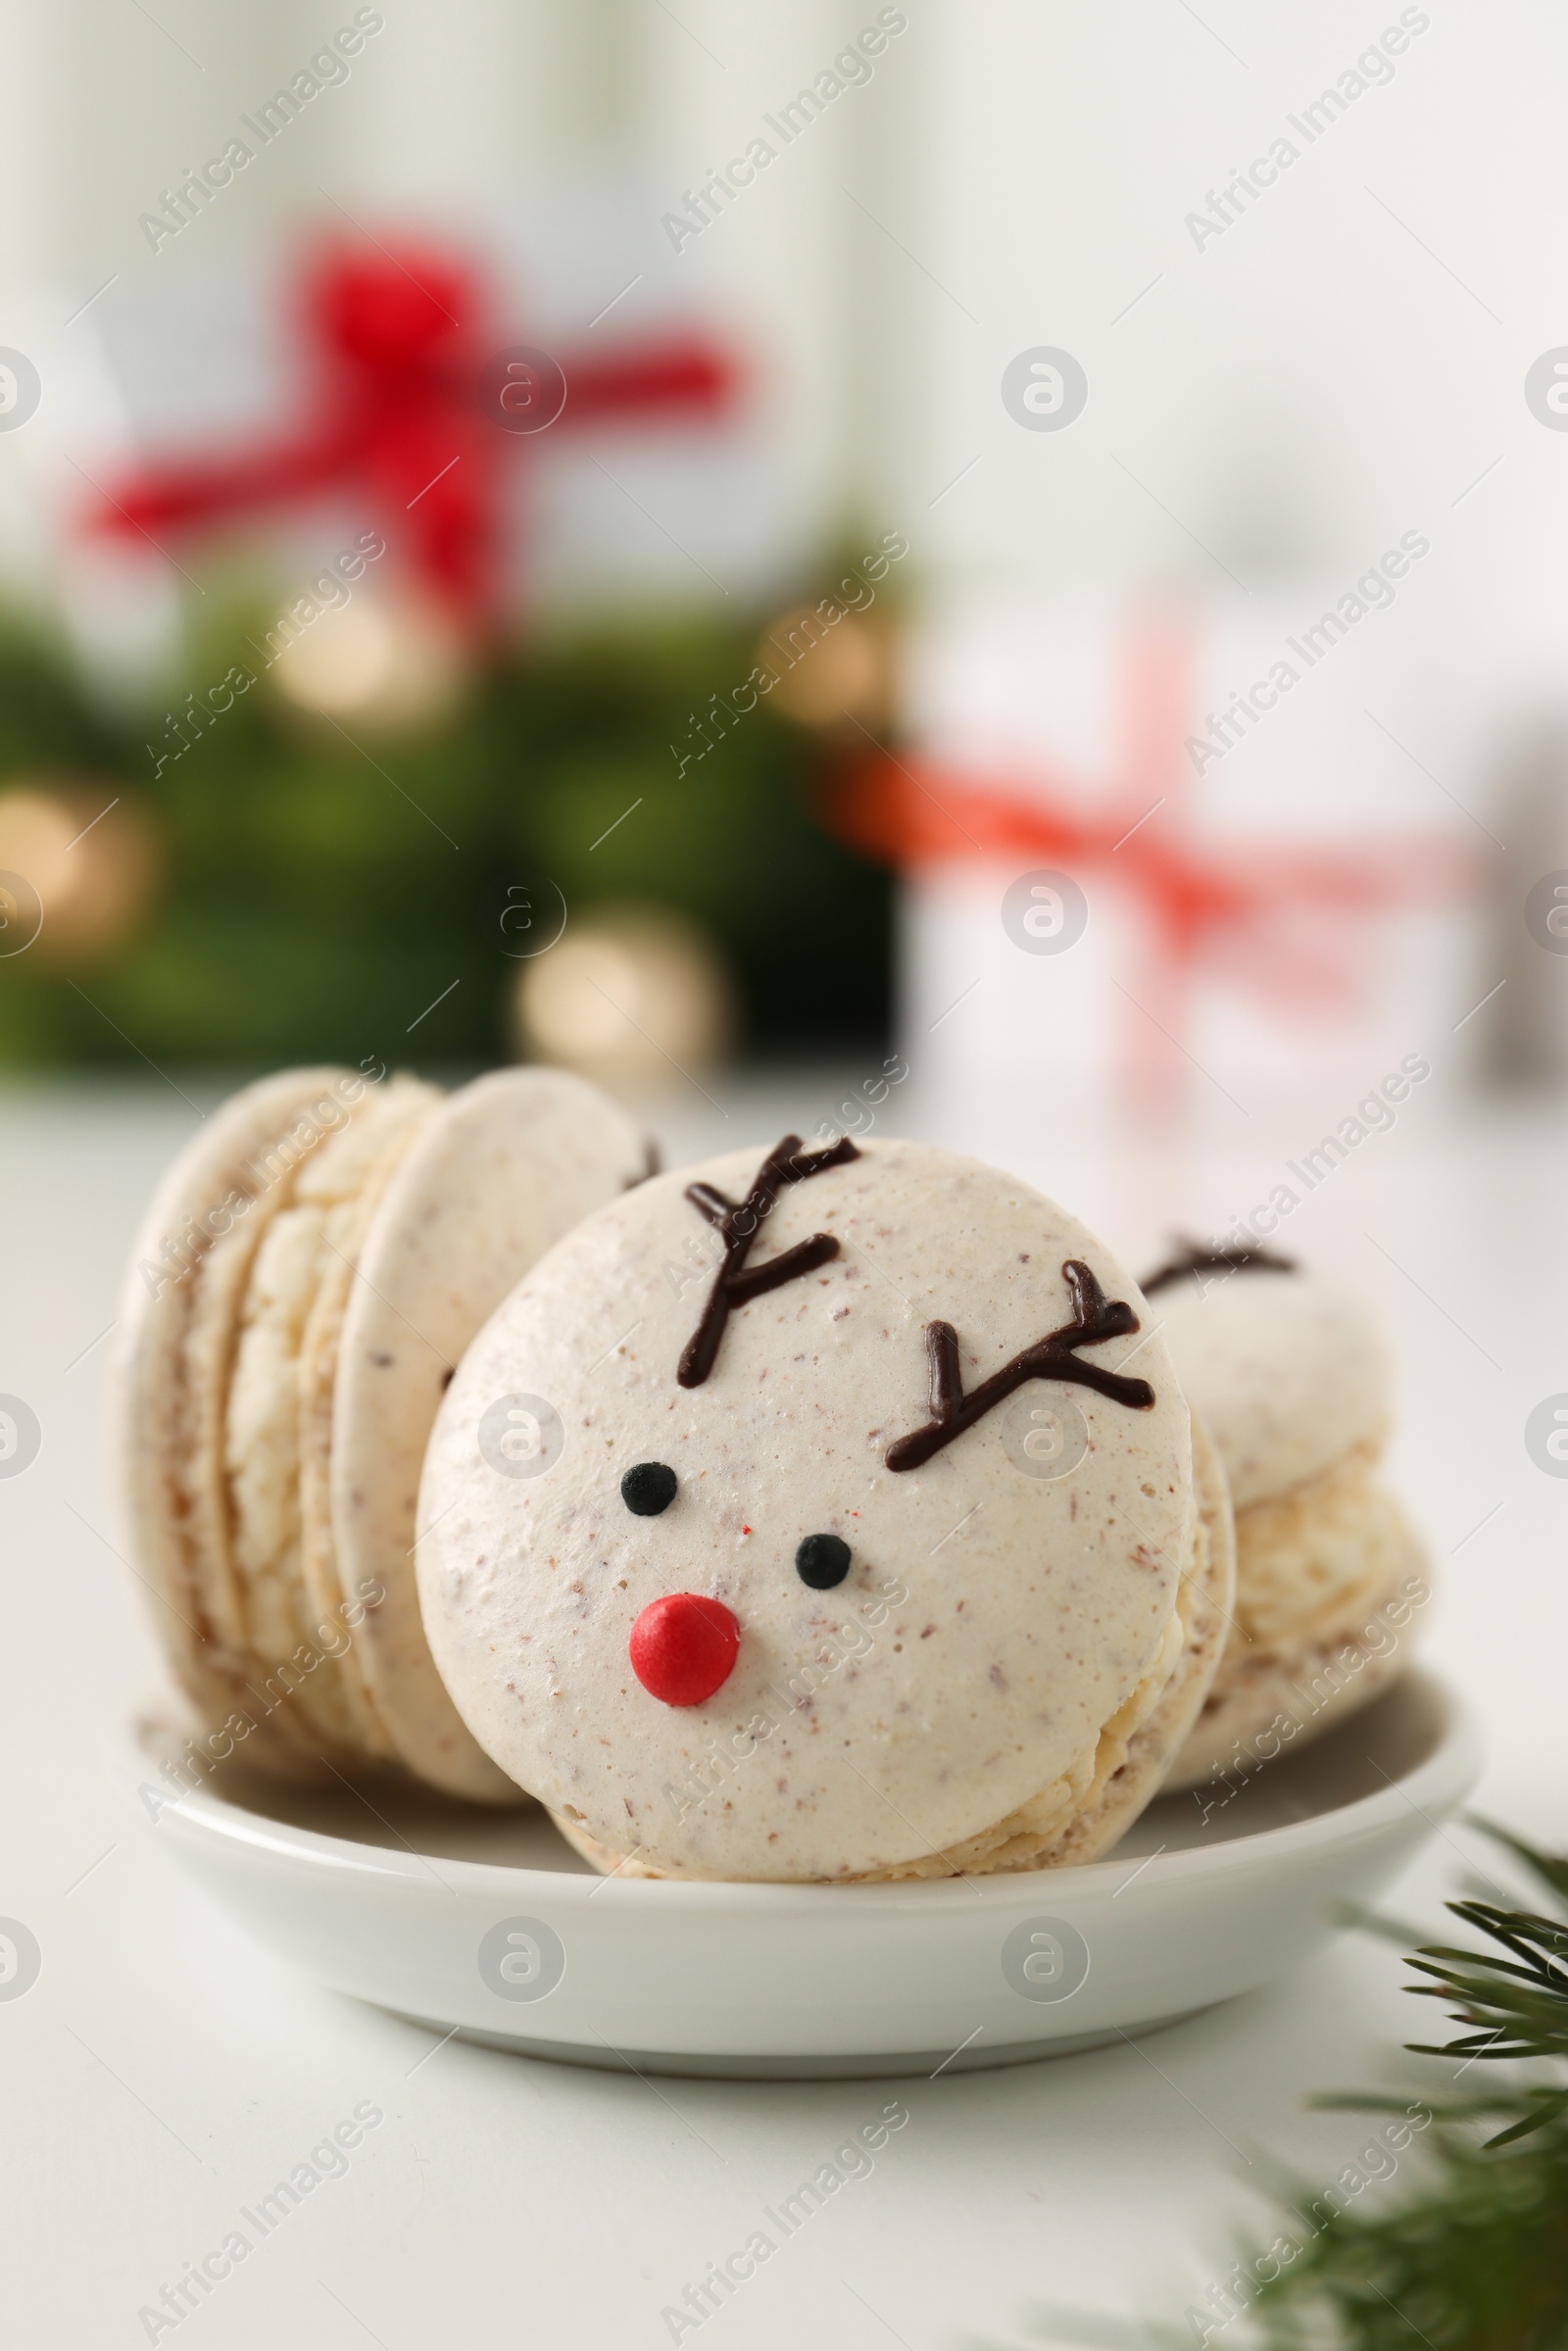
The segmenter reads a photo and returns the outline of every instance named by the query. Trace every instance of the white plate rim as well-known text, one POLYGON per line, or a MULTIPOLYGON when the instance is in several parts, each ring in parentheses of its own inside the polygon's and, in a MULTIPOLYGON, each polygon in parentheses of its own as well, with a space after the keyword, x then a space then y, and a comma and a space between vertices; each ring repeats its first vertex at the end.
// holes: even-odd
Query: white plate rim
MULTIPOLYGON (((1128 1855, 1051 1869, 867 1885, 779 1884, 616 1878, 396 1850, 269 1819, 200 1786, 176 1797, 157 1775, 145 1740, 156 1720, 144 1706, 106 1742, 105 1767, 124 1797, 140 1807, 141 1790, 153 1788, 185 1833, 299 1866, 384 1879, 422 1892, 430 1887, 429 1865, 437 1861, 452 1889, 479 1895, 534 1895, 571 1911, 605 1891, 648 1909, 718 1910, 760 1915, 811 1908, 864 1911, 906 1909, 935 1914, 981 1899, 1035 1899, 1041 1886, 1089 1899, 1125 1874, 1128 1855)), ((1364 1796, 1305 1818, 1215 1842, 1149 1855, 1138 1872, 1152 1891, 1303 1859, 1319 1847, 1345 1848, 1381 1834, 1402 1810, 1415 1810, 1434 1832, 1479 1777, 1484 1743, 1476 1714, 1448 1679, 1424 1665, 1413 1669, 1446 1715, 1430 1752, 1406 1774, 1364 1796)))

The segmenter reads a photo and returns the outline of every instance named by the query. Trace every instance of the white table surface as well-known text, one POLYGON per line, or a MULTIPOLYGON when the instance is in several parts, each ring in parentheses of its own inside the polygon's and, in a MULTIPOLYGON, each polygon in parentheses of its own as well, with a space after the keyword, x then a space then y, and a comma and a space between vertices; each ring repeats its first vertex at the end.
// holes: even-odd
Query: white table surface
MULTIPOLYGON (((1236 2226, 1262 2227, 1262 2150, 1325 2183, 1367 2138, 1365 2118, 1302 2111, 1311 2089, 1435 2078, 1394 2049, 1433 2021, 1401 1994, 1397 1954, 1352 1936, 1272 1987, 1131 2047, 936 2081, 783 2085, 631 2080, 509 2057, 434 2036, 296 1979, 251 1947, 175 1871, 149 1825, 109 1792, 100 1741, 159 1679, 159 1659, 115 1534, 102 1433, 105 1346, 122 1259, 149 1186, 195 1117, 172 1090, 149 1086, 0 1094, 0 1389, 29 1401, 45 1431, 39 1459, 0 1487, 0 1727, 6 1777, 0 1913, 25 1921, 43 1948, 38 1983, 0 2009, 0 2160, 6 2168, 0 2339, 70 2350, 148 2341, 139 2313, 363 2100, 384 2111, 340 2179, 328 2180, 161 2342, 316 2351, 457 2345, 655 2346, 672 2339, 661 2311, 894 2095, 909 2123, 700 2330, 705 2345, 960 2351, 1072 2335, 1059 2308, 1179 2321, 1234 2258, 1236 2226)), ((1482 1808, 1566 1844, 1568 1487, 1532 1466, 1521 1434, 1530 1407, 1568 1384, 1567 1119, 1544 1110, 1432 1100, 1369 1142, 1292 1219, 1288 1242, 1364 1287, 1389 1316, 1404 1379, 1394 1472, 1433 1549, 1443 1586, 1425 1648, 1480 1707, 1491 1745, 1482 1808)), ((1026 1104, 959 1136, 910 1091, 895 1124, 991 1155, 1054 1191, 1110 1240, 1171 1222, 1217 1229, 1320 1125, 1105 1150, 1069 1144, 1026 1104)), ((660 1109, 672 1156, 813 1127, 835 1098, 830 1072, 794 1081, 722 1081, 660 1109)), ((1448 1831, 1396 1893, 1399 1914, 1428 1921, 1489 1849, 1464 1828, 1448 1831)))

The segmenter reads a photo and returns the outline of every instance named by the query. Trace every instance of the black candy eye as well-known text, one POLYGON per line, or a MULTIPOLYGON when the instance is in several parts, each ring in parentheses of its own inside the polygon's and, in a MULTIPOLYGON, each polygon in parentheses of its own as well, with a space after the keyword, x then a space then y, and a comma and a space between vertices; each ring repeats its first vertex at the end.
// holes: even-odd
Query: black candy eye
POLYGON ((806 1537, 798 1546, 795 1561, 798 1574, 808 1587, 819 1590, 831 1589, 842 1583, 849 1572, 852 1560, 851 1548, 840 1537, 831 1534, 817 1533, 806 1537))
POLYGON ((657 1462, 642 1462, 631 1467, 621 1478, 620 1491, 625 1506, 638 1516, 654 1516, 662 1513, 676 1497, 677 1474, 667 1465, 657 1462))

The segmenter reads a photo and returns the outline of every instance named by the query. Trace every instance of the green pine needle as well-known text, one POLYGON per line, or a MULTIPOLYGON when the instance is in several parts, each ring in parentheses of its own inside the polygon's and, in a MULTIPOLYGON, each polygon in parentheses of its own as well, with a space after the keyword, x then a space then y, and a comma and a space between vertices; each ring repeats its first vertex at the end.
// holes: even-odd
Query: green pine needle
MULTIPOLYGON (((1291 2229, 1245 2268, 1249 2291, 1235 2297, 1260 2326, 1268 2351, 1568 2351, 1568 2082, 1503 2083, 1466 2096, 1424 2101, 1435 2127, 1420 2141, 1418 2181, 1396 2208, 1354 2206, 1334 2191, 1294 2197, 1291 2229), (1477 2128, 1499 2126, 1478 2142, 1477 2128)), ((1425 1945, 1408 1956, 1423 1981, 1406 1988, 1446 2003, 1461 2033, 1446 2043, 1406 2044, 1415 2053, 1475 2063, 1525 2060, 1568 2064, 1568 1856, 1549 1856, 1491 1823, 1478 1822, 1558 1900, 1564 1914, 1556 1918, 1475 1900, 1449 1902, 1446 1908, 1494 1947, 1425 1945)), ((1313 2102, 1339 2109, 1409 2116, 1409 2100, 1348 2093, 1313 2102)), ((1203 2341, 1218 2333, 1217 2318, 1201 2330, 1203 2341)))

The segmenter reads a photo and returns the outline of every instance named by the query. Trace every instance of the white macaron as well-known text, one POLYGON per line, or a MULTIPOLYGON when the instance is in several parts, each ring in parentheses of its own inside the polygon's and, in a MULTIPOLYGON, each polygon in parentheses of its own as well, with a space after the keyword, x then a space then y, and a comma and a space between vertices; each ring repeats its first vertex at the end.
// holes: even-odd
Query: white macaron
POLYGON ((421 1483, 418 1568, 426 1630, 442 1676, 476 1739, 601 1867, 686 1878, 835 1882, 986 1872, 1095 1858, 1148 1802, 1201 1704, 1223 1638, 1233 1573, 1228 1502, 1163 1347, 1122 1267, 1073 1217, 1007 1175, 921 1144, 878 1140, 809 1151, 791 1137, 654 1180, 588 1218, 534 1267, 469 1348, 437 1418, 421 1483))
POLYGON ((201 1721, 197 1751, 300 1775, 368 1763, 400 1766, 451 1793, 486 1801, 515 1801, 516 1788, 474 1744, 442 1687, 421 1633, 415 1577, 415 1505, 423 1447, 447 1383, 472 1334, 537 1257, 580 1218, 646 1175, 653 1159, 638 1128, 595 1088, 567 1074, 527 1068, 489 1075, 450 1096, 416 1079, 324 1068, 281 1073, 245 1089, 209 1117, 159 1187, 133 1252, 123 1291, 114 1385, 119 1485, 132 1565, 150 1592, 172 1663, 201 1721))
POLYGON ((1306 1742, 1389 1685, 1408 1661, 1413 1618, 1430 1593, 1423 1549, 1378 1469, 1395 1404, 1393 1363, 1377 1323, 1360 1300, 1330 1281, 1269 1250, 1185 1244, 1144 1283, 1152 1319, 1161 1330, 1188 1398, 1212 1435, 1230 1486, 1236 1518, 1237 1585, 1233 1625, 1203 1711, 1171 1770, 1170 1788, 1194 1787, 1247 1763, 1260 1739, 1268 1756, 1306 1742))

